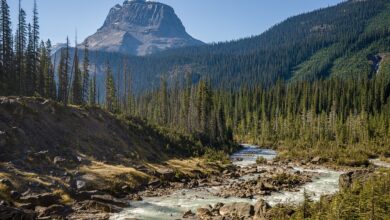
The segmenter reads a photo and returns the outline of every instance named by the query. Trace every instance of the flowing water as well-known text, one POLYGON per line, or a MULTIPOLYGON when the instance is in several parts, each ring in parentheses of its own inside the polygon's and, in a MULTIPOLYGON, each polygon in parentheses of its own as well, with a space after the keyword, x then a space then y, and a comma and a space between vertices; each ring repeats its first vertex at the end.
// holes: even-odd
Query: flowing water
MULTIPOLYGON (((131 202, 130 207, 122 212, 111 217, 112 220, 124 220, 128 218, 133 218, 149 220, 180 219, 185 211, 191 210, 195 212, 197 208, 218 203, 246 202, 254 204, 258 198, 250 199, 245 199, 232 197, 228 198, 224 198, 213 196, 213 192, 219 191, 219 187, 205 187, 203 188, 179 190, 167 196, 144 198, 144 201, 135 202, 131 202)), ((312 196, 312 199, 317 200, 324 194, 331 194, 338 191, 338 180, 341 173, 325 169, 311 170, 305 170, 297 167, 296 170, 312 172, 316 172, 320 174, 314 181, 301 187, 298 192, 282 192, 274 193, 269 196, 263 197, 269 204, 274 205, 280 203, 290 202, 295 203, 303 201, 303 194, 304 190, 312 196)), ((256 163, 256 159, 261 156, 271 161, 277 154, 274 150, 262 149, 249 145, 243 145, 243 149, 230 157, 234 165, 245 167, 256 163)))

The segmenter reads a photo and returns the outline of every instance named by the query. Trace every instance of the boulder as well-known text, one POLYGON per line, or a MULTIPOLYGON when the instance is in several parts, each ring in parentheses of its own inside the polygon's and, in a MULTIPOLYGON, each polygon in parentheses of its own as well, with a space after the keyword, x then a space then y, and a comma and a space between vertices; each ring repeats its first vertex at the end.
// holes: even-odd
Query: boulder
POLYGON ((187 218, 195 216, 195 214, 190 210, 186 211, 183 215, 182 218, 187 218))
POLYGON ((222 207, 221 207, 219 212, 221 216, 231 217, 246 218, 253 216, 254 212, 254 207, 248 203, 238 202, 235 203, 227 204, 222 207))
POLYGON ((30 203, 34 205, 35 206, 45 206, 47 207, 54 204, 57 204, 60 199, 59 196, 55 195, 51 193, 45 193, 41 194, 29 194, 20 198, 21 201, 25 203, 30 203))
POLYGON ((106 203, 93 200, 87 200, 75 205, 77 206, 76 211, 84 212, 87 211, 95 210, 100 212, 109 213, 117 213, 123 210, 122 208, 111 204, 108 204, 106 203))
POLYGON ((60 166, 65 164, 66 163, 66 159, 62 157, 58 156, 57 156, 53 159, 53 163, 56 165, 60 166))
POLYGON ((155 178, 151 179, 148 183, 148 186, 155 188, 160 187, 162 183, 161 182, 159 179, 155 178))
POLYGON ((368 179, 372 172, 368 170, 358 170, 354 171, 351 171, 340 175, 339 180, 339 187, 341 191, 347 190, 347 189, 351 187, 353 183, 358 182, 362 183, 366 181, 368 179))
POLYGON ((267 219, 267 211, 272 207, 262 199, 261 199, 257 201, 254 207, 254 220, 263 220, 267 219))
POLYGON ((34 220, 36 219, 36 215, 35 212, 25 210, 11 207, 0 205, 0 219, 9 220, 34 220))
POLYGON ((322 158, 320 157, 314 157, 311 161, 311 163, 316 164, 321 164, 319 163, 323 162, 322 158))
POLYGON ((87 185, 85 181, 79 180, 77 180, 76 183, 76 189, 79 190, 84 190, 85 189, 87 185))
POLYGON ((113 197, 113 196, 107 194, 105 195, 92 195, 91 198, 93 200, 109 204, 115 205, 120 207, 124 207, 128 206, 128 203, 119 199, 113 197))
POLYGON ((211 211, 207 208, 198 208, 196 214, 199 219, 204 220, 209 219, 213 216, 212 215, 211 211))
POLYGON ((174 180, 175 178, 175 171, 171 169, 166 168, 163 168, 156 170, 157 174, 161 179, 166 180, 174 180))

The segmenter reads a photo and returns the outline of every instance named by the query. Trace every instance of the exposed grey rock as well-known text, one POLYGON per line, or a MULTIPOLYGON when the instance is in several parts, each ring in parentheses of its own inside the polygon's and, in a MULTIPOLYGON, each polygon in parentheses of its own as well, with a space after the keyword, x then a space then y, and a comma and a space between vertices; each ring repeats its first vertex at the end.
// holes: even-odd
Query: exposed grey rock
POLYGON ((26 203, 30 203, 36 206, 49 206, 55 204, 57 204, 60 199, 58 196, 51 193, 44 193, 40 194, 33 194, 24 196, 20 198, 21 201, 26 203))
POLYGON ((220 212, 219 210, 221 216, 233 217, 246 218, 253 216, 254 212, 254 207, 248 203, 239 202, 235 203, 227 204, 220 208, 220 212))
POLYGON ((254 220, 263 220, 267 219, 267 211, 272 207, 262 199, 261 199, 257 201, 254 207, 254 220))
POLYGON ((195 214, 190 210, 189 210, 185 212, 182 217, 185 218, 187 218, 195 216, 195 214))
POLYGON ((81 180, 77 180, 76 182, 76 186, 77 190, 84 190, 86 187, 86 182, 81 180))
POLYGON ((84 43, 88 42, 91 50, 101 50, 111 52, 117 52, 134 55, 146 55, 172 48, 198 45, 202 45, 202 42, 191 37, 186 31, 182 23, 171 7, 162 3, 139 0, 126 0, 123 4, 114 6, 110 11, 102 27, 94 34, 86 39, 84 43))
POLYGON ((209 219, 212 215, 212 214, 208 208, 198 208, 196 214, 199 219, 209 219))
POLYGON ((66 161, 66 159, 62 157, 58 156, 56 156, 53 161, 54 164, 59 165, 64 164, 66 161))
POLYGON ((113 197, 113 196, 107 194, 105 195, 93 195, 92 194, 91 199, 94 200, 105 203, 115 205, 120 207, 124 207, 128 206, 128 203, 119 199, 113 197))

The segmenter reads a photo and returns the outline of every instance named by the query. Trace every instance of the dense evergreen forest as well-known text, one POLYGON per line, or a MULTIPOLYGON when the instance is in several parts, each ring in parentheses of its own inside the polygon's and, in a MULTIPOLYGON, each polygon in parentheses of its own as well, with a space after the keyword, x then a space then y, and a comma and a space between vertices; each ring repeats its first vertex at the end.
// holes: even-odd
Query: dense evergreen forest
POLYGON ((93 86, 97 79, 89 76, 89 68, 88 45, 84 45, 82 65, 79 62, 78 49, 71 55, 69 51, 69 40, 67 40, 67 47, 61 50, 61 58, 58 65, 52 62, 52 46, 50 40, 40 42, 39 31, 38 10, 36 2, 34 2, 33 17, 31 23, 27 24, 26 17, 26 12, 23 10, 19 0, 19 14, 17 24, 17 29, 13 35, 9 7, 7 0, 1 0, 0 20, 1 24, 0 33, 1 37, 0 44, 1 48, 0 59, 0 95, 7 95, 36 96, 48 98, 62 102, 66 105, 68 102, 79 105, 88 103, 93 105, 95 101, 96 88, 93 86), (58 67, 57 71, 54 69, 58 67))
POLYGON ((304 81, 288 84, 281 81, 271 88, 265 88, 260 86, 252 87, 244 87, 237 91, 213 90, 203 81, 195 86, 188 86, 181 90, 174 87, 168 90, 163 81, 160 90, 141 96, 135 103, 134 110, 135 114, 152 122, 186 132, 208 134, 211 140, 223 140, 230 137, 233 131, 235 139, 244 142, 256 143, 262 146, 277 146, 285 149, 289 157, 305 159, 318 155, 322 155, 326 158, 332 158, 342 165, 356 165, 367 164, 369 156, 390 154, 388 146, 390 142, 390 97, 390 64, 387 60, 377 75, 370 79, 366 77, 350 79, 333 78, 328 80, 321 80, 311 83, 304 81))
MULTIPOLYGON (((88 44, 71 48, 68 38, 65 47, 52 55, 51 40, 43 41, 39 38, 38 6, 35 2, 31 24, 26 22, 26 12, 20 6, 16 32, 12 32, 9 7, 6 0, 0 0, 0 96, 36 96, 55 100, 64 105, 91 106, 103 108, 112 113, 126 117, 140 118, 151 124, 188 135, 201 144, 219 149, 233 142, 250 142, 261 146, 277 148, 280 152, 279 158, 305 161, 320 156, 323 161, 339 165, 354 166, 368 165, 370 157, 390 156, 390 4, 385 0, 351 1, 288 19, 259 36, 232 42, 173 50, 146 57, 125 57, 121 55, 89 51, 88 44)), ((389 201, 389 178, 382 179, 373 177, 364 185, 355 186, 349 191, 339 193, 331 200, 322 199, 318 204, 307 200, 293 218, 300 219, 356 219, 362 217, 368 219, 386 219, 389 201), (370 202, 379 207, 375 213, 371 208, 357 210, 352 208, 354 204, 368 203, 369 198, 380 198, 370 202)))
MULTIPOLYGON (((291 157, 308 156, 298 154, 327 154, 327 158, 337 158, 340 150, 348 152, 350 148, 354 149, 358 158, 365 158, 360 163, 370 156, 389 153, 384 146, 389 142, 389 107, 388 103, 390 64, 388 56, 388 5, 386 1, 376 0, 359 2, 351 1, 332 7, 288 19, 260 36, 228 43, 169 51, 149 57, 136 59, 157 62, 147 66, 161 67, 156 59, 170 59, 177 56, 181 60, 192 59, 203 60, 214 68, 205 81, 194 72, 183 70, 182 79, 165 75, 160 78, 158 87, 142 93, 135 93, 136 75, 126 59, 110 59, 104 56, 103 77, 96 74, 97 68, 90 59, 98 54, 88 51, 88 45, 72 48, 68 39, 65 47, 60 50, 59 58, 51 59, 51 41, 39 43, 38 8, 34 7, 32 24, 26 24, 26 12, 20 6, 17 29, 13 37, 7 1, 1 0, 1 9, 1 95, 43 96, 66 104, 101 106, 114 113, 139 116, 151 123, 192 134, 206 144, 213 145, 235 140, 255 143, 266 146, 284 146, 305 148, 305 151, 290 151, 291 157), (337 68, 340 73, 326 79, 324 70, 331 70, 326 57, 331 54, 339 58, 343 54, 360 56, 356 50, 371 48, 381 49, 369 57, 348 59, 342 62, 355 61, 350 69, 337 68), (225 57, 241 57, 243 62, 250 62, 260 66, 265 62, 268 69, 257 69, 257 74, 230 60, 225 57), (280 73, 304 61, 301 68, 296 70, 294 81, 280 73), (231 69, 232 75, 225 69, 224 76, 218 76, 219 67, 231 69), (237 88, 224 81, 225 76, 241 87, 237 88), (99 79, 105 81, 103 90, 97 84, 99 79), (226 85, 221 87, 215 85, 215 78, 226 85), (273 54, 274 58, 267 61, 267 54, 273 54), (355 71, 348 74, 341 71, 355 71), (265 50, 274 52, 264 54, 265 50), (195 85, 196 78, 201 81, 195 85), (341 42, 350 49, 341 46, 341 42), (369 72, 364 68, 368 66, 369 72)), ((345 161, 339 163, 355 163, 345 161)))
MULTIPOLYGON (((185 82, 190 75, 192 83, 196 83, 202 80, 208 80, 213 87, 238 89, 243 85, 254 86, 260 84, 264 86, 274 85, 278 80, 286 81, 313 80, 335 76, 346 77, 359 75, 368 77, 375 73, 375 67, 377 62, 376 55, 389 51, 390 39, 389 34, 390 16, 390 3, 385 0, 371 0, 367 1, 347 1, 334 6, 292 17, 276 25, 260 35, 230 42, 218 43, 197 47, 175 49, 144 57, 128 57, 117 53, 91 52, 91 64, 97 66, 97 71, 102 77, 106 60, 110 60, 113 72, 121 72, 125 65, 132 74, 132 83, 133 91, 137 93, 159 87, 161 77, 166 77, 169 86, 174 85, 175 81, 185 82)), ((104 76, 98 82, 100 90, 104 90, 104 76)), ((57 59, 60 57, 58 52, 57 59)))

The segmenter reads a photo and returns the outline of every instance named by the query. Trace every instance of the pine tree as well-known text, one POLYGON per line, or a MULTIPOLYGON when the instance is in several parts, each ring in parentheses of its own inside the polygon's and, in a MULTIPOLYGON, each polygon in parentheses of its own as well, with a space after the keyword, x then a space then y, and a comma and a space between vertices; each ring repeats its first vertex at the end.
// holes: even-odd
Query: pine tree
POLYGON ((45 77, 45 96, 54 100, 56 99, 56 83, 54 73, 54 66, 51 61, 51 57, 52 45, 50 40, 47 40, 45 47, 46 53, 45 51, 46 57, 45 59, 46 61, 45 65, 46 63, 45 72, 46 70, 45 77))
POLYGON ((77 105, 81 105, 83 102, 83 93, 82 82, 81 71, 79 65, 79 61, 78 52, 77 41, 75 51, 73 62, 73 73, 72 92, 72 102, 77 105))
POLYGON ((25 54, 27 42, 27 38, 26 36, 27 34, 26 15, 25 11, 21 8, 21 0, 19 0, 19 8, 18 25, 17 30, 15 36, 15 73, 18 78, 18 93, 22 95, 26 94, 25 87, 26 89, 26 61, 25 54))
POLYGON ((96 98, 97 94, 96 85, 96 65, 95 67, 95 71, 93 75, 92 79, 90 79, 89 86, 89 105, 94 106, 96 105, 96 98))
POLYGON ((89 58, 89 46, 87 41, 84 46, 84 52, 83 65, 82 88, 82 92, 83 102, 84 104, 87 100, 88 102, 89 94, 88 96, 89 88, 89 79, 90 81, 89 67, 90 63, 89 58))
POLYGON ((61 54, 60 61, 58 69, 59 80, 58 91, 58 100, 64 104, 66 106, 68 102, 68 85, 69 61, 69 39, 67 38, 66 44, 66 48, 61 49, 61 54))
MULTIPOLYGON (((32 44, 33 60, 32 72, 35 76, 36 80, 38 78, 39 80, 39 51, 39 31, 38 14, 38 10, 36 0, 34 0, 33 16, 32 31, 31 35, 32 39, 31 40, 32 44)), ((39 87, 35 87, 35 91, 39 93, 40 88, 39 87)), ((41 86, 38 83, 34 86, 41 86)))
POLYGON ((25 90, 25 95, 29 96, 33 96, 35 91, 36 85, 36 72, 34 69, 34 61, 35 63, 34 57, 34 53, 33 38, 32 33, 31 24, 28 24, 28 42, 26 54, 26 70, 25 83, 25 87, 24 92, 25 90))
POLYGON ((111 68, 108 63, 107 65, 106 68, 106 95, 105 99, 106 99, 105 103, 106 107, 107 110, 114 113, 117 112, 117 108, 116 99, 117 101, 116 94, 116 89, 114 80, 111 68))
POLYGON ((5 86, 4 90, 6 91, 6 94, 14 94, 16 89, 18 88, 17 82, 17 78, 13 71, 14 67, 13 58, 13 51, 12 34, 9 7, 6 0, 1 0, 0 22, 1 24, 0 28, 1 42, 1 54, 0 58, 2 62, 2 76, 3 86, 5 86))
POLYGON ((44 42, 42 40, 39 47, 39 62, 40 60, 38 67, 39 67, 37 73, 36 89, 36 93, 41 96, 45 96, 45 82, 47 71, 47 63, 51 61, 47 60, 46 47, 44 42))

